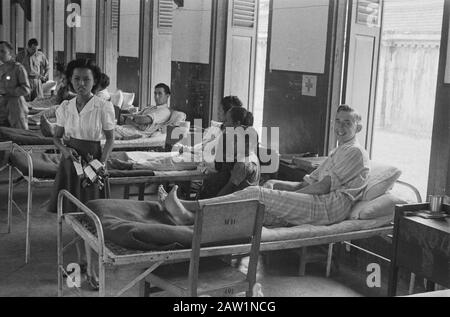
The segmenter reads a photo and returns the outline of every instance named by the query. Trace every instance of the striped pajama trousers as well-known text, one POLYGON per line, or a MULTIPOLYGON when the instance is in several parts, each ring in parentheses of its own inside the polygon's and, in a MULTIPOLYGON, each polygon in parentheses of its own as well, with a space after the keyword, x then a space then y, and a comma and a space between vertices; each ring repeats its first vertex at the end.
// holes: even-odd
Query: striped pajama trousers
POLYGON ((352 200, 345 194, 336 191, 326 195, 312 195, 293 192, 273 190, 261 187, 249 187, 241 191, 237 192, 230 195, 199 201, 200 207, 205 205, 256 199, 265 206, 265 215, 264 226, 294 226, 307 224, 316 225, 328 225, 340 222, 347 218, 353 205, 352 200))

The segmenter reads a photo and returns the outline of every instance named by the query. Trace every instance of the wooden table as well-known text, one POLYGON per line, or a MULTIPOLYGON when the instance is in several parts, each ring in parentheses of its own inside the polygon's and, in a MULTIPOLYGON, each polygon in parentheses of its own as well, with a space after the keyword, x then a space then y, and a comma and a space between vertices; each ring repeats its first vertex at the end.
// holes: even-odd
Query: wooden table
MULTIPOLYGON (((313 165, 309 166, 306 164, 301 167, 297 165, 293 162, 293 158, 297 156, 296 154, 287 154, 281 156, 278 177, 280 180, 289 181, 299 182, 303 181, 304 176, 310 174, 318 167, 313 165)), ((316 162, 317 160, 324 161, 327 157, 322 157, 318 158, 314 157, 315 158, 301 158, 306 161, 310 160, 316 162)))
MULTIPOLYGON (((428 283, 427 287, 427 291, 434 291, 434 282, 450 289, 450 224, 444 220, 438 220, 426 219, 419 217, 406 215, 405 212, 425 210, 429 210, 429 204, 421 204, 417 205, 405 205, 396 207, 394 234, 393 254, 390 271, 389 279, 388 296, 395 296, 397 290, 398 272, 401 267, 427 279, 428 283)), ((450 205, 444 205, 444 212, 450 215, 450 205)))

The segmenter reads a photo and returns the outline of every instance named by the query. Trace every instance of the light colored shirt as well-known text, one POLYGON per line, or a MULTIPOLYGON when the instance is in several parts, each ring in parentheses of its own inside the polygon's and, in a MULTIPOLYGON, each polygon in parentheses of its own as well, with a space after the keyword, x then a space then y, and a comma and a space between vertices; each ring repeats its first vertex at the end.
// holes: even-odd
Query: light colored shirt
POLYGON ((58 108, 56 112, 56 124, 65 129, 65 136, 81 140, 98 141, 105 139, 104 131, 110 131, 115 129, 115 115, 114 108, 111 102, 106 101, 96 96, 94 96, 85 106, 79 114, 76 105, 76 98, 63 102, 58 108))
POLYGON ((165 123, 170 120, 171 115, 171 111, 167 105, 163 105, 161 106, 157 106, 147 107, 137 113, 137 115, 146 116, 150 117, 152 120, 152 124, 142 125, 139 126, 139 130, 146 132, 151 133, 155 132, 160 126, 160 125, 165 123))
POLYGON ((21 51, 16 57, 16 61, 22 64, 25 68, 28 74, 28 78, 38 78, 43 77, 48 81, 48 74, 50 69, 48 60, 46 56, 42 52, 38 51, 32 55, 28 55, 27 50, 21 51))
POLYGON ((106 89, 99 91, 96 95, 101 98, 107 101, 110 101, 111 100, 111 96, 108 90, 109 89, 106 89))
POLYGON ((161 106, 154 106, 145 108, 138 113, 139 115, 143 115, 148 116, 152 118, 153 124, 162 124, 168 121, 170 118, 171 113, 169 108, 166 104, 161 106))
POLYGON ((307 175, 304 180, 310 184, 321 181, 327 176, 331 176, 331 187, 330 192, 340 192, 345 194, 350 197, 353 201, 360 199, 367 184, 370 168, 370 160, 368 154, 365 149, 361 147, 357 140, 355 139, 337 147, 330 155, 311 175, 307 175))

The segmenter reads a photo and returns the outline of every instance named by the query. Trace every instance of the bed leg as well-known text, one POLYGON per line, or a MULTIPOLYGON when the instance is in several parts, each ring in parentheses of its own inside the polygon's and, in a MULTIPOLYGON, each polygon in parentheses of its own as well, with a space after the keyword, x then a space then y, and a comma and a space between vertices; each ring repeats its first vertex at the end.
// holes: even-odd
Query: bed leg
POLYGON ((124 199, 128 200, 130 197, 130 185, 125 185, 124 190, 124 199))
POLYGON ((300 251, 300 258, 299 271, 298 275, 302 277, 305 276, 307 259, 307 247, 302 247, 300 251))
POLYGON ((33 199, 32 192, 32 180, 28 179, 28 197, 27 202, 26 223, 26 250, 25 261, 26 265, 29 261, 30 255, 30 220, 32 205, 32 197, 33 199))
POLYGON ((63 228, 62 223, 62 217, 58 217, 58 221, 57 226, 58 226, 57 235, 57 259, 58 289, 58 297, 62 297, 63 295, 63 275, 62 277, 63 271, 62 272, 63 267, 63 254, 62 237, 63 231, 62 233, 63 228))
POLYGON ((140 201, 144 201, 145 199, 145 192, 146 184, 141 184, 140 186, 139 184, 138 200, 140 201))
POLYGON ((105 185, 105 193, 106 199, 111 199, 111 185, 109 181, 109 178, 106 178, 105 185))
POLYGON ((416 276, 414 273, 411 273, 410 278, 409 291, 409 295, 412 295, 414 292, 416 276))
POLYGON ((150 297, 151 293, 150 295, 151 284, 143 279, 139 284, 139 297, 150 297))
POLYGON ((99 279, 99 297, 105 297, 106 295, 106 271, 105 264, 103 260, 102 256, 99 255, 99 279))
POLYGON ((331 267, 332 263, 333 249, 334 243, 330 243, 328 247, 327 265, 326 270, 326 277, 329 278, 331 274, 331 267))
POLYGON ((12 229, 12 211, 13 203, 12 205, 13 197, 13 192, 14 186, 12 176, 12 167, 10 164, 9 169, 9 177, 8 196, 8 207, 7 226, 7 232, 8 234, 11 233, 12 229))

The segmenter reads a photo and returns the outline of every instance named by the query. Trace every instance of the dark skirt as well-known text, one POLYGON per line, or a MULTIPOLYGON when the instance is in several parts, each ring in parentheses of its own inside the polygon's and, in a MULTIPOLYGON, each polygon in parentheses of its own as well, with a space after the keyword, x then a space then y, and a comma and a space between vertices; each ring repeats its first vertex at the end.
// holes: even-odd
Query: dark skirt
MULTIPOLYGON (((55 184, 51 196, 48 211, 53 213, 57 213, 57 205, 58 193, 62 190, 67 190, 84 204, 91 200, 107 198, 104 190, 100 191, 96 183, 84 189, 81 185, 82 180, 77 175, 71 159, 65 159, 62 157, 55 180, 55 184)), ((80 156, 86 161, 89 155, 96 159, 101 159, 102 151, 100 142, 71 139, 70 141, 66 142, 68 147, 75 149, 80 156)), ((65 199, 63 207, 64 212, 76 212, 77 208, 73 204, 69 203, 65 199)))

